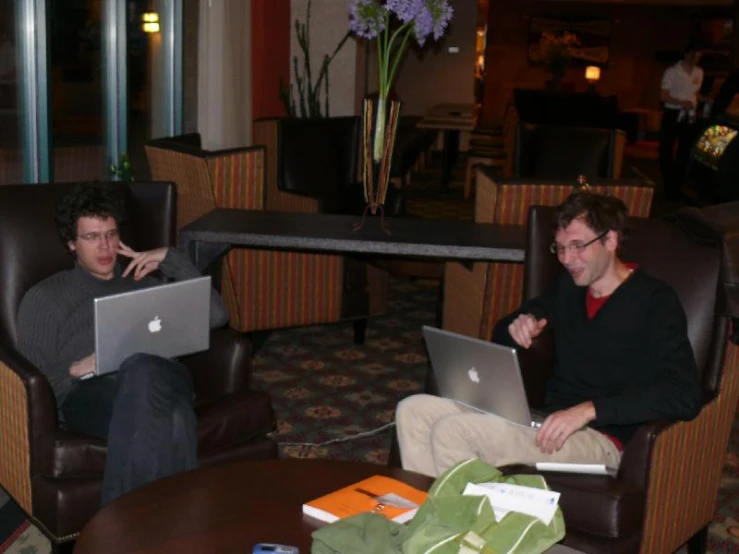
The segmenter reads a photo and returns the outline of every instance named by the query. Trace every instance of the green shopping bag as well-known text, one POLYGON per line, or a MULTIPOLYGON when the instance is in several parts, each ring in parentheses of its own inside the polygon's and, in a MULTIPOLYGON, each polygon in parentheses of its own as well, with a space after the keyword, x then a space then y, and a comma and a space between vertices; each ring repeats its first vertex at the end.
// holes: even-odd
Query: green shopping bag
POLYGON ((548 525, 533 516, 511 511, 497 523, 489 498, 482 496, 462 496, 466 483, 498 482, 547 489, 544 478, 537 475, 521 475, 505 476, 497 469, 478 459, 471 459, 454 466, 438 477, 430 489, 428 498, 408 525, 396 523, 376 514, 365 513, 333 523, 314 532, 312 550, 313 554, 419 554, 423 553, 446 554, 537 554, 545 551, 564 537, 565 529, 562 513, 559 507, 548 525))

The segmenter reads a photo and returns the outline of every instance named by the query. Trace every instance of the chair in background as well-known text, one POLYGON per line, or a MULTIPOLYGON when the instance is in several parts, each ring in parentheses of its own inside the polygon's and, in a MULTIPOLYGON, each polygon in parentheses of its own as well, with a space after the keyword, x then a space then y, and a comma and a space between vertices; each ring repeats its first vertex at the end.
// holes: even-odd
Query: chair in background
MULTIPOLYGON (((522 301, 523 264, 498 262, 493 263, 479 262, 468 264, 449 262, 445 267, 443 302, 443 327, 451 331, 487 340, 491 339, 493 327, 499 319, 516 309, 522 301)), ((477 171, 477 194, 475 202, 475 221, 479 223, 492 223, 508 225, 525 225, 529 206, 534 205, 555 205, 561 203, 577 186, 575 178, 564 180, 534 179, 498 180, 490 167, 479 167, 477 171)), ((619 197, 626 203, 631 215, 645 217, 649 214, 654 193, 654 183, 644 178, 612 180, 591 179, 589 183, 593 190, 619 197)))
POLYGON ((555 92, 542 89, 522 89, 518 88, 513 90, 513 100, 523 122, 540 124, 564 126, 573 126, 614 129, 618 127, 618 99, 616 95, 604 96, 591 92, 555 92))
MULTIPOLYGON (((705 552, 708 526, 713 519, 726 451, 735 415, 739 385, 739 336, 736 325, 739 308, 735 284, 738 251, 719 247, 721 235, 694 219, 689 210, 679 215, 679 224, 653 219, 631 219, 631 238, 623 246, 622 259, 636 263, 649 274, 664 281, 676 290, 686 312, 689 337, 702 378, 705 404, 697 418, 689 422, 656 421, 642 425, 626 445, 617 477, 545 473, 548 486, 561 493, 560 502, 568 526, 564 544, 589 553, 672 553, 687 541, 690 553, 705 552)), ((524 297, 528 299, 540 295, 563 270, 555 257, 550 254, 552 207, 532 207, 529 217, 524 297)), ((554 353, 552 336, 543 335, 527 350, 520 350, 522 371, 531 406, 540 408, 544 402, 542 385, 551 373, 554 353)), ((701 218, 711 221, 723 211, 724 219, 739 210, 739 203, 704 209, 701 218)), ((521 466, 506 468, 511 474, 527 471, 521 466)), ((724 230, 726 238, 737 233, 737 228, 724 230)))
MULTIPOLYGON (((231 315, 231 326, 239 331, 247 332, 334 322, 345 319, 355 319, 355 341, 363 342, 366 319, 374 306, 365 286, 371 278, 365 264, 334 255, 315 254, 236 248, 226 254, 220 290, 231 315)), ((274 170, 273 162, 265 164, 265 148, 261 146, 215 151, 202 151, 198 133, 149 141, 145 148, 154 180, 170 180, 177 184, 180 198, 177 221, 178 229, 216 208, 295 211, 317 211, 321 200, 303 195, 304 191, 286 192, 266 186, 265 175, 269 176, 274 170)))
MULTIPOLYGON (((54 210, 59 199, 72 185, 54 184, 50 185, 9 185, 0 187, 0 358, 0 484, 50 539, 53 545, 73 540, 100 506, 106 451, 105 441, 67 431, 58 419, 55 400, 47 378, 17 350, 16 315, 20 301, 29 288, 55 272, 73 267, 73 259, 59 239, 54 222, 54 210)), ((276 424, 268 395, 250 389, 250 343, 246 337, 229 328, 212 331, 210 350, 182 359, 191 370, 195 388, 195 408, 198 420, 198 455, 200 465, 206 465, 233 460, 273 458, 277 456, 276 444, 267 437, 276 424)), ((176 190, 172 183, 119 183, 126 202, 129 220, 120 226, 123 239, 138 251, 175 243, 176 190)))
POLYGON ((316 200, 320 206, 316 211, 324 213, 348 213, 355 207, 347 204, 358 180, 359 170, 359 141, 361 126, 361 118, 353 116, 322 118, 294 118, 262 119, 255 121, 254 134, 254 144, 264 146, 267 158, 267 210, 283 210, 285 194, 316 200), (268 130, 271 124, 275 126, 272 138, 268 130), (275 175, 269 172, 274 160, 275 175))
POLYGON ((394 152, 391 170, 391 183, 396 189, 403 190, 410 184, 411 175, 413 171, 418 171, 427 166, 430 151, 436 140, 438 133, 431 129, 421 129, 416 126, 423 118, 419 116, 400 116, 393 151, 394 152))
POLYGON ((497 168, 503 177, 512 177, 516 134, 518 122, 518 114, 512 103, 506 109, 501 127, 501 134, 497 136, 490 134, 486 135, 475 129, 472 133, 468 154, 464 190, 464 198, 469 198, 474 187, 476 174, 475 169, 479 166, 489 166, 497 168))
MULTIPOLYGON (((348 116, 315 119, 295 118, 267 118, 254 120, 253 129, 254 144, 262 146, 265 152, 265 209, 276 211, 351 214, 361 215, 364 205, 360 176, 361 165, 360 148, 361 121, 359 117, 348 116)), ((351 317, 382 314, 386 309, 389 286, 388 273, 372 265, 345 257, 322 255, 325 259, 332 260, 334 276, 330 287, 324 286, 323 291, 337 308, 329 322, 351 317), (365 294, 365 301, 351 300, 349 296, 358 293, 365 294), (357 314, 351 306, 360 306, 363 313, 357 314), (347 272, 351 272, 351 279, 346 278, 347 272)), ((386 214, 402 208, 390 206, 391 187, 386 205, 386 214)))
POLYGON ((562 125, 536 124, 519 121, 517 125, 514 150, 514 159, 513 176, 520 178, 575 179, 582 174, 591 178, 620 179, 623 168, 623 162, 626 134, 621 130, 613 128, 577 127, 562 125))

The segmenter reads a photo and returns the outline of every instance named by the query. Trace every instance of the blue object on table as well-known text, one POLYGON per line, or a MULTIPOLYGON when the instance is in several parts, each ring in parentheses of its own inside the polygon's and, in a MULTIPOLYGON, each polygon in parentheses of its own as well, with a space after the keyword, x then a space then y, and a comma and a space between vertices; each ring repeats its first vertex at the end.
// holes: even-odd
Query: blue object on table
POLYGON ((253 549, 252 554, 299 554, 299 550, 298 547, 281 544, 269 543, 257 543, 253 549))

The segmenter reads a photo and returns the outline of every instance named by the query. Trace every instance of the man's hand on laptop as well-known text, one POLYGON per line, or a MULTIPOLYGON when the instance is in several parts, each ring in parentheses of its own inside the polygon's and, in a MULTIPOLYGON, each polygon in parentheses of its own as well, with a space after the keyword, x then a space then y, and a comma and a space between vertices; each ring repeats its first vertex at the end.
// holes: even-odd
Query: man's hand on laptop
POLYGON ((528 348, 532 345, 532 340, 538 336, 545 327, 547 323, 547 319, 541 319, 537 320, 533 315, 527 314, 520 315, 510 324, 508 329, 511 336, 518 345, 524 348, 528 348))
POLYGON ((536 438, 536 444, 540 449, 542 453, 551 454, 560 450, 571 435, 585 426, 591 421, 595 419, 596 415, 594 404, 590 401, 577 405, 565 410, 560 410, 549 415, 537 433, 536 438))
POLYGON ((132 273, 135 280, 140 280, 157 269, 166 256, 168 251, 168 247, 162 247, 144 252, 137 252, 120 241, 117 253, 132 259, 122 274, 123 278, 132 273))
POLYGON ((80 378, 88 374, 94 373, 96 366, 96 356, 94 353, 86 357, 71 364, 69 371, 70 375, 77 378, 80 378))

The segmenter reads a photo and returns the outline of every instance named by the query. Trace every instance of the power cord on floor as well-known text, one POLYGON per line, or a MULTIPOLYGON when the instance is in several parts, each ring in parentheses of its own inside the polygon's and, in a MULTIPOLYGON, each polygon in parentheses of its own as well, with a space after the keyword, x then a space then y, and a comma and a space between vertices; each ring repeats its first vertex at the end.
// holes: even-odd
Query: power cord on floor
POLYGON ((288 442, 279 442, 280 445, 291 446, 301 446, 320 447, 335 443, 351 441, 354 440, 377 434, 385 430, 395 426, 395 422, 391 422, 377 428, 367 431, 333 439, 320 443, 310 443, 288 442))

